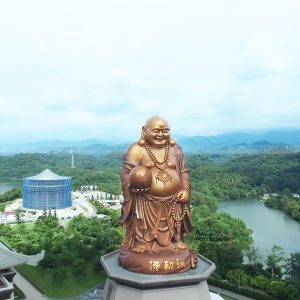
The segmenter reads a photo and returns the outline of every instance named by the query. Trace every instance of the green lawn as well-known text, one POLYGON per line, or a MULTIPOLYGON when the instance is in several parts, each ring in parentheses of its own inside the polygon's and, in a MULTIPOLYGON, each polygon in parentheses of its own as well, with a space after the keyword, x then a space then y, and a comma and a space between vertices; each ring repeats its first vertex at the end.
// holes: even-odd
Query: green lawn
POLYGON ((33 229, 35 224, 32 222, 28 223, 22 223, 20 224, 24 224, 27 229, 33 229))
POLYGON ((17 267, 18 270, 32 282, 49 297, 57 298, 70 297, 75 297, 105 281, 106 277, 105 272, 100 272, 97 274, 92 273, 92 266, 89 266, 85 276, 77 276, 72 274, 67 267, 67 274, 63 280, 57 280, 57 281, 53 279, 53 271, 50 270, 48 271, 43 270, 38 267, 33 267, 26 265, 22 265, 17 267))

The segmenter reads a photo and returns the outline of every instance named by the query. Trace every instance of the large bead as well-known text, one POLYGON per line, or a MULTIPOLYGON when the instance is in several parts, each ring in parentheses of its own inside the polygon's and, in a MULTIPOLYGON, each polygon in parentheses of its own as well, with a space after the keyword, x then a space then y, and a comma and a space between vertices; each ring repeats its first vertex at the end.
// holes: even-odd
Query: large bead
POLYGON ((131 170, 129 174, 129 178, 130 186, 136 189, 145 189, 150 187, 152 180, 152 176, 151 172, 147 167, 143 166, 137 166, 131 170))

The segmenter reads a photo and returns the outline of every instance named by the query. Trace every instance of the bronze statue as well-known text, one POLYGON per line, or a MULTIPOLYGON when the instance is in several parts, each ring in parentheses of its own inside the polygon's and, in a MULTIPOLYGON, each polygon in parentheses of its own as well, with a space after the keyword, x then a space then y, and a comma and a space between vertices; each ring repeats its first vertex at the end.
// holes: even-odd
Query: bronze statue
POLYGON ((190 180, 189 171, 182 151, 179 145, 171 138, 169 125, 166 120, 158 116, 153 116, 147 120, 143 127, 140 140, 130 146, 124 157, 121 178, 124 197, 124 202, 122 208, 121 225, 126 228, 126 234, 120 250, 119 259, 120 266, 131 271, 148 274, 165 274, 181 272, 196 267, 197 259, 196 255, 182 240, 183 234, 191 232, 189 199, 190 195, 190 180))

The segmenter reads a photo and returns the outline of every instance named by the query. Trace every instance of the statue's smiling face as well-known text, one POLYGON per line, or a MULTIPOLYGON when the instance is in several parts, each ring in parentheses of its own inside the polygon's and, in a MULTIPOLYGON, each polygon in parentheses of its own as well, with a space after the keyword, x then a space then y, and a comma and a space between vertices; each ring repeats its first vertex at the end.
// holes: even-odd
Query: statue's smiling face
POLYGON ((153 118, 155 119, 150 119, 143 128, 143 131, 146 142, 150 145, 157 146, 162 146, 166 145, 169 141, 170 137, 170 133, 169 124, 163 119, 159 119, 153 118))

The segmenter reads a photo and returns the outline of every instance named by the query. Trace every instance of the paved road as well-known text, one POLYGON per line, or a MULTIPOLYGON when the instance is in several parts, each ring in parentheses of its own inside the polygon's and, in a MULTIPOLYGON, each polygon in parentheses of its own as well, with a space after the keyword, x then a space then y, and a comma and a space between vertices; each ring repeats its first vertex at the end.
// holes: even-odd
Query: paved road
POLYGON ((209 286, 209 290, 218 294, 222 294, 234 298, 232 299, 241 300, 255 300, 255 299, 244 296, 227 290, 217 287, 210 285, 209 286))
POLYGON ((16 274, 13 279, 14 284, 23 292, 27 300, 40 300, 49 299, 44 295, 34 286, 25 278, 19 273, 15 270, 16 274))
POLYGON ((73 192, 73 195, 75 195, 79 198, 75 198, 74 201, 75 202, 83 209, 86 211, 86 216, 88 217, 92 217, 96 216, 96 213, 97 211, 93 205, 86 199, 84 194, 73 192))

